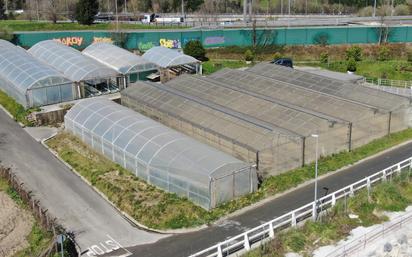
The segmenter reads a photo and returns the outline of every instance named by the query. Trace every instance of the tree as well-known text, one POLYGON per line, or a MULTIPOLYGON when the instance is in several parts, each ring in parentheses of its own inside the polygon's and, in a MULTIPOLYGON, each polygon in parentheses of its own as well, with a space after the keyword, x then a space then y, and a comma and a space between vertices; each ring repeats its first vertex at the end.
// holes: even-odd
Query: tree
POLYGON ((4 0, 0 0, 0 20, 2 20, 6 19, 5 11, 5 7, 4 0))
POLYGON ((85 25, 89 25, 93 24, 94 20, 94 16, 98 13, 98 10, 99 6, 97 1, 95 0, 80 0, 77 5, 76 12, 76 18, 78 22, 79 23, 85 25))
POLYGON ((186 44, 183 49, 184 53, 193 57, 201 61, 203 61, 207 60, 206 56, 206 52, 202 44, 199 40, 192 40, 187 43, 186 44))
POLYGON ((0 39, 2 39, 8 41, 12 41, 13 37, 14 37, 13 32, 9 27, 5 26, 1 27, 0 28, 0 39))
POLYGON ((47 7, 47 13, 48 19, 52 21, 54 23, 56 23, 58 18, 58 14, 60 5, 59 6, 58 0, 49 0, 46 2, 45 3, 47 7))

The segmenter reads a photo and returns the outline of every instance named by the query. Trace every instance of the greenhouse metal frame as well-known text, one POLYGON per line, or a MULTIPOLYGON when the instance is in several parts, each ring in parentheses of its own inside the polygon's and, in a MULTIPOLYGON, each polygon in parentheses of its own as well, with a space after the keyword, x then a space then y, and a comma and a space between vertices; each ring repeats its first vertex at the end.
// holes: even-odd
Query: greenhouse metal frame
POLYGON ((0 89, 4 90, 9 95, 26 108, 34 107, 57 103, 66 101, 70 101, 76 98, 73 83, 63 75, 51 67, 41 62, 29 54, 23 49, 3 40, 0 40, 0 89))
POLYGON ((251 165, 182 134, 142 115, 107 99, 99 98, 83 100, 76 104, 65 116, 65 126, 67 130, 79 137, 87 144, 96 150, 132 172, 137 176, 158 187, 185 197, 206 209, 211 209, 222 203, 254 191, 257 187, 257 180, 256 171, 251 165))
POLYGON ((161 46, 157 46, 151 48, 143 54, 143 58, 150 62, 154 63, 158 66, 162 68, 168 68, 182 65, 191 64, 198 64, 201 62, 191 56, 184 54, 175 49, 171 49, 161 46))
POLYGON ((105 65, 112 68, 122 75, 127 76, 130 81, 130 76, 137 76, 144 72, 151 71, 155 71, 158 69, 155 64, 146 60, 142 57, 135 54, 129 51, 109 43, 93 43, 83 50, 82 53, 87 56, 88 56, 105 65))

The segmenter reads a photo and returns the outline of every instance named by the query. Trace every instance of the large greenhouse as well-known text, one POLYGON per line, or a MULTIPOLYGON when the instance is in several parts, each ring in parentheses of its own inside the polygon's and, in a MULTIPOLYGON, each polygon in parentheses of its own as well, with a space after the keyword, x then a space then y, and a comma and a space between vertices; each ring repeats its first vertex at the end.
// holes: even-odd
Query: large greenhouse
POLYGON ((103 93, 109 93, 116 92, 126 86, 123 79, 114 69, 110 68, 87 56, 75 49, 53 40, 46 40, 38 43, 31 47, 28 51, 31 55, 54 68, 65 75, 69 79, 76 83, 79 98, 99 95, 103 93))
POLYGON ((343 120, 318 113, 304 110, 292 105, 287 105, 265 100, 227 88, 223 87, 199 77, 182 76, 169 82, 165 85, 159 85, 152 83, 137 83, 122 92, 122 104, 155 118, 168 125, 241 159, 256 162, 261 175, 275 175, 315 160, 315 138, 311 137, 312 134, 320 134, 319 141, 321 153, 325 155, 340 151, 349 149, 350 124, 343 120))
POLYGON ((71 81, 63 75, 51 67, 38 60, 29 54, 23 49, 3 40, 0 40, 0 89, 4 91, 22 105, 27 108, 46 105, 56 103, 73 100, 75 97, 74 89, 71 81))
POLYGON ((389 122, 387 128, 387 133, 399 131, 406 128, 411 125, 411 104, 408 98, 378 90, 349 83, 310 73, 277 65, 273 65, 269 63, 261 63, 248 69, 250 72, 274 79, 274 80, 286 83, 312 91, 318 92, 327 95, 364 105, 368 107, 375 108, 381 112, 387 113, 389 122))
POLYGON ((256 170, 249 164, 239 160, 167 127, 140 114, 106 99, 95 98, 81 101, 74 106, 65 116, 65 125, 66 129, 80 138, 95 149, 132 172, 137 176, 158 187, 185 197, 204 208, 209 209, 234 198, 254 191, 257 187, 257 181, 256 170))
POLYGON ((225 69, 211 74, 208 78, 216 82, 220 82, 222 86, 230 88, 253 95, 259 98, 282 103, 292 104, 308 110, 346 121, 350 123, 351 144, 351 148, 355 148, 387 134, 392 122, 387 111, 358 102, 348 100, 330 95, 325 94, 292 84, 279 81, 263 76, 258 75, 247 71, 242 71, 230 69, 225 69))
POLYGON ((109 43, 96 43, 92 44, 82 51, 83 54, 90 57, 103 64, 112 68, 124 76, 128 81, 133 82, 139 80, 143 80, 149 74, 157 71, 157 66, 153 63, 146 60, 142 57, 132 53, 129 51, 109 43))

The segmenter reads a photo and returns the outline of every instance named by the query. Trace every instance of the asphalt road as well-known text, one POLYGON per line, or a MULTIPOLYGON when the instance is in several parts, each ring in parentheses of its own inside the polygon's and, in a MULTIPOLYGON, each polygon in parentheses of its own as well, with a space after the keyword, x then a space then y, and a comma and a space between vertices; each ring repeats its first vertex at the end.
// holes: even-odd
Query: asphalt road
MULTIPOLYGON (((185 257, 191 254, 209 247, 213 245, 277 217, 312 201, 314 196, 314 186, 313 183, 275 199, 261 206, 230 219, 221 224, 217 224, 197 232, 179 235, 175 235, 161 240, 153 244, 142 245, 134 247, 128 249, 137 257, 185 257)), ((323 196, 325 192, 322 188, 327 187, 330 193, 381 170, 389 166, 412 156, 412 143, 410 143, 386 153, 353 166, 320 180, 318 185, 319 191, 318 195, 323 196)))
MULTIPOLYGON (((124 247, 145 243, 151 243, 165 236, 140 230, 130 224, 110 205, 100 196, 56 158, 43 146, 37 142, 0 109, 0 160, 4 166, 10 167, 28 188, 33 191, 35 198, 40 200, 41 204, 67 229, 74 232, 77 242, 83 251, 90 248, 89 255, 93 252, 98 255, 116 248, 117 243, 124 247)), ((118 254, 125 254, 125 250, 120 250, 118 254)))

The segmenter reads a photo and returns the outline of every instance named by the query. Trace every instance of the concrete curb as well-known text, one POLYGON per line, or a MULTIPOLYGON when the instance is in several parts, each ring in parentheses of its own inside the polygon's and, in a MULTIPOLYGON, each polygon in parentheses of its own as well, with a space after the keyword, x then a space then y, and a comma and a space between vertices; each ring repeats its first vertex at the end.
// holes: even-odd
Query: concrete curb
POLYGON ((153 232, 161 234, 178 234, 194 232, 209 227, 205 224, 198 227, 192 228, 186 228, 171 230, 161 230, 150 228, 142 224, 126 213, 117 207, 113 202, 109 200, 107 196, 94 186, 75 169, 71 165, 66 162, 52 149, 44 142, 56 136, 59 132, 55 132, 49 137, 41 140, 41 144, 48 150, 61 162, 82 180, 87 184, 98 194, 112 206, 117 212, 123 216, 123 218, 133 226, 146 231, 153 232))
POLYGON ((10 118, 18 123, 22 128, 26 127, 25 125, 15 119, 13 115, 5 108, 0 104, 0 109, 4 111, 10 118))

